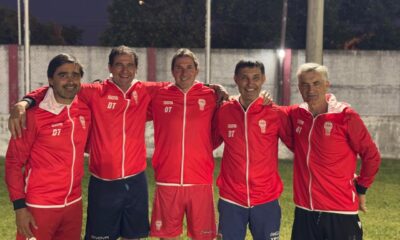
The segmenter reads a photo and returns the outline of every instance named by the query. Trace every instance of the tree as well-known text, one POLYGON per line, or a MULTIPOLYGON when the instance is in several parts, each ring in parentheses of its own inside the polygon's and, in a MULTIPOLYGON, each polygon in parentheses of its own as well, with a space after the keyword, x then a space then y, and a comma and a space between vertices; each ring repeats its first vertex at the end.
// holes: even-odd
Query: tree
MULTIPOLYGON (((400 3, 396 0, 382 0, 378 1, 372 0, 358 0, 348 1, 342 0, 335 3, 339 5, 336 9, 336 16, 338 21, 338 25, 328 26, 326 27, 330 34, 329 37, 337 39, 334 45, 327 45, 327 48, 358 49, 400 49, 400 3), (339 30, 342 34, 336 37, 332 35, 339 30)), ((330 2, 334 2, 334 0, 330 0, 330 2)))
POLYGON ((286 40, 285 46, 288 48, 297 49, 304 49, 306 45, 306 36, 307 14, 307 7, 306 0, 301 1, 299 0, 295 0, 293 1, 288 1, 287 25, 286 40))
POLYGON ((281 19, 282 9, 282 1, 276 1, 254 0, 250 2, 239 0, 232 0, 230 1, 213 1, 212 10, 212 46, 216 48, 278 48, 280 44, 281 19))
POLYGON ((1 7, 0 8, 0 44, 4 44, 17 43, 18 41, 18 36, 17 19, 17 15, 15 12, 5 8, 1 7))
POLYGON ((101 42, 106 45, 118 45, 122 44, 140 47, 173 47, 177 46, 196 47, 202 47, 204 39, 204 17, 205 11, 203 2, 196 0, 150 0, 142 1, 141 5, 138 0, 114 0, 108 9, 110 26, 106 30, 101 38, 101 42))
MULTIPOLYGON (((324 23, 324 49, 367 49, 371 50, 376 49, 400 49, 400 5, 398 0, 382 0, 378 1, 372 0, 325 0, 324 23)), ((296 1, 289 2, 288 18, 287 47, 292 48, 301 49, 305 48, 307 9, 307 1, 294 0, 296 1)))
MULTIPOLYGON (((81 40, 82 30, 74 26, 65 26, 54 23, 40 23, 36 18, 31 16, 30 18, 31 44, 42 45, 75 45, 79 44, 81 40)), ((17 15, 16 11, 5 8, 0 7, 0 44, 15 44, 18 42, 17 21, 17 15)))
MULTIPOLYGON (((140 47, 204 47, 205 29, 205 0, 146 0, 142 1, 132 0, 114 0, 108 10, 110 25, 101 38, 101 42, 106 45, 118 45, 123 44, 140 47)), ((252 5, 242 0, 219 1, 212 1, 212 47, 217 48, 266 48, 279 46, 280 24, 280 12, 282 8, 280 1, 268 1, 262 0, 252 1, 252 5)))

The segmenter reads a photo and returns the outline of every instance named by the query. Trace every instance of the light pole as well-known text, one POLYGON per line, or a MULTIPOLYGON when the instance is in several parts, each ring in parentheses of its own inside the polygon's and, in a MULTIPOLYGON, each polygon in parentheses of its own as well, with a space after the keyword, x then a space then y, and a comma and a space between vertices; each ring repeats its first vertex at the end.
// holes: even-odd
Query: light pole
POLYGON ((284 102, 284 73, 283 69, 284 65, 283 65, 285 57, 285 45, 286 35, 287 15, 287 0, 283 0, 282 16, 281 23, 281 30, 280 47, 277 51, 278 63, 278 77, 277 98, 277 102, 282 105, 284 102))
POLYGON ((20 7, 21 0, 17 0, 17 10, 18 26, 18 46, 20 46, 22 42, 21 31, 21 5, 20 7))
POLYGON ((321 64, 323 63, 323 32, 324 0, 308 0, 307 23, 307 27, 306 50, 306 62, 313 62, 321 64))
POLYGON ((24 0, 24 57, 25 81, 25 92, 30 92, 30 37, 29 18, 29 0, 24 0))
POLYGON ((205 63, 206 69, 206 83, 211 83, 210 75, 211 71, 211 0, 206 0, 206 20, 205 39, 205 59, 206 65, 205 63))

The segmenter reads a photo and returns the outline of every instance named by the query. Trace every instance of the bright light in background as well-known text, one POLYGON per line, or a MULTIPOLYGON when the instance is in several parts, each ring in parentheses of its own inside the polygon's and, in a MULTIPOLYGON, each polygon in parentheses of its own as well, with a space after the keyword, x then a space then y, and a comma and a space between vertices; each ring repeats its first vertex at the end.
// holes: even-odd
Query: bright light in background
POLYGON ((140 0, 138 1, 139 5, 144 5, 145 4, 144 0, 140 0))
POLYGON ((285 50, 283 49, 278 49, 277 52, 278 58, 281 60, 283 60, 285 56, 285 50))

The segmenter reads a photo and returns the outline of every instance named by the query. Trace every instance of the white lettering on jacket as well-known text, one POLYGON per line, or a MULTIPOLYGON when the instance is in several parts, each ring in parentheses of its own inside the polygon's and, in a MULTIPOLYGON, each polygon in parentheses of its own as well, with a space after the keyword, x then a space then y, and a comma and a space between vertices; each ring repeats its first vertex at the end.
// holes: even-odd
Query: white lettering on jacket
POLYGON ((118 100, 118 96, 108 95, 107 99, 108 98, 110 100, 118 100))

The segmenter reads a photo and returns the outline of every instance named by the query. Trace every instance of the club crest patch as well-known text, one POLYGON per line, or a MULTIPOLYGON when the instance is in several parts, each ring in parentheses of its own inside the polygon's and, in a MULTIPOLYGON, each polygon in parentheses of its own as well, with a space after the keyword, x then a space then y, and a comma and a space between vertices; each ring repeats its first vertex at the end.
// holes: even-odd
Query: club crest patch
POLYGON ((262 120, 259 120, 258 124, 260 128, 261 133, 265 134, 266 132, 267 123, 266 122, 264 119, 260 119, 262 120))
POLYGON ((158 221, 155 221, 156 230, 159 231, 161 230, 162 225, 162 221, 160 220, 156 220, 158 221))
POLYGON ((200 111, 204 111, 205 106, 206 104, 206 100, 204 99, 198 99, 198 103, 200 111))
POLYGON ((333 123, 329 121, 328 121, 324 123, 325 134, 326 136, 330 136, 333 126, 333 123))
POLYGON ((81 125, 83 129, 86 129, 86 122, 84 117, 83 116, 79 116, 79 120, 81 125))

